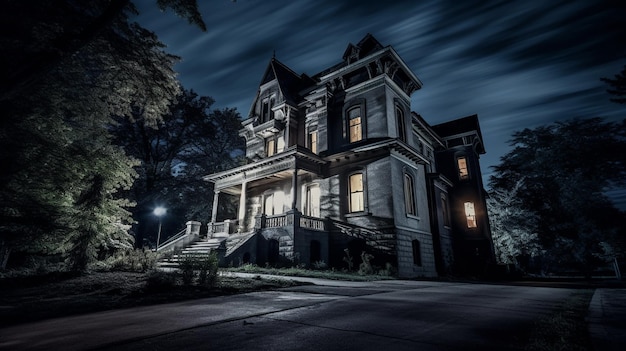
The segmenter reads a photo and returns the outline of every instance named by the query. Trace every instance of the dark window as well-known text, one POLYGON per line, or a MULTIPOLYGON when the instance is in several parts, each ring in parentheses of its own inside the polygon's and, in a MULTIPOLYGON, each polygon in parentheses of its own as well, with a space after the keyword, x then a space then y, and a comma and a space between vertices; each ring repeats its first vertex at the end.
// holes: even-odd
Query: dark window
POLYGON ((404 194, 406 213, 409 215, 417 216, 417 211, 415 198, 414 183, 413 177, 410 174, 406 173, 404 175, 404 194))
POLYGON ((413 240, 412 242, 413 260, 414 264, 418 266, 422 266, 420 241, 416 240, 413 240))
POLYGON ((444 226, 450 226, 450 221, 448 203, 447 198, 445 194, 441 194, 441 202, 442 210, 443 222, 444 226))
POLYGON ((402 141, 406 142, 407 140, 406 131, 406 127, 405 123, 404 114, 400 107, 396 106, 395 112, 396 114, 396 119, 398 138, 402 141))
POLYGON ((275 97, 270 97, 272 98, 266 98, 262 100, 261 113, 261 122, 263 123, 268 121, 274 119, 274 112, 272 109, 275 102, 275 97))

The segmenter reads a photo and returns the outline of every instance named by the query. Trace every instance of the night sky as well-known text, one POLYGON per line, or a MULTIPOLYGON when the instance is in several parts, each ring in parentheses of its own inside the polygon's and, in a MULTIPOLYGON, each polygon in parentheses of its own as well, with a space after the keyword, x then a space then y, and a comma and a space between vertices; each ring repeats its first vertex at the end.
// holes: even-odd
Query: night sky
MULTIPOLYGON (((349 43, 357 43, 369 32, 384 45, 391 45, 425 85, 412 95, 412 110, 421 114, 429 123, 434 124, 478 113, 487 154, 481 158, 483 175, 486 182, 494 164, 510 149, 507 142, 513 132, 571 118, 605 117, 612 122, 624 118, 624 107, 611 102, 600 77, 614 77, 626 63, 626 6, 614 1, 433 1, 249 0, 200 0, 200 9, 209 30, 205 32, 170 13, 161 13, 153 0, 136 0, 141 15, 135 19, 143 26, 155 32, 167 46, 166 51, 182 58, 176 69, 184 87, 215 98, 215 107, 236 107, 243 117, 247 115, 265 69, 274 52, 277 59, 298 73, 313 75, 341 61, 343 53, 349 43)), ((617 200, 621 208, 626 208, 626 194, 622 193, 617 200)))

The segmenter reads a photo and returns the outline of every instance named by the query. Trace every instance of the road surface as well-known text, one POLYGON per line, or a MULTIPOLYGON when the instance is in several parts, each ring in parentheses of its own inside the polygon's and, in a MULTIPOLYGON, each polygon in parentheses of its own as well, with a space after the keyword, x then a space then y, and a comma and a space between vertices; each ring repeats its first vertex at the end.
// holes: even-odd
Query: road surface
POLYGON ((0 329, 0 350, 14 350, 36 349, 43 350, 214 350, 482 350, 518 350, 535 320, 550 312, 574 291, 570 289, 481 284, 413 281, 346 282, 317 281, 327 285, 303 286, 268 292, 261 292, 104 312, 45 321, 0 329))

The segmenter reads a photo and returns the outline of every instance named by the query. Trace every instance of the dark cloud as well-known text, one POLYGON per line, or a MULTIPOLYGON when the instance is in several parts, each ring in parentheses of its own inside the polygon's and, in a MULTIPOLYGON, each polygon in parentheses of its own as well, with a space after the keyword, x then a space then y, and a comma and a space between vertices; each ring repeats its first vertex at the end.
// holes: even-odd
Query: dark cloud
POLYGON ((613 120, 624 118, 623 107, 609 102, 599 77, 614 76, 626 62, 625 5, 617 1, 420 1, 338 1, 334 0, 214 1, 201 3, 201 9, 209 31, 204 33, 171 14, 160 14, 152 0, 137 1, 141 14, 137 19, 143 26, 157 33, 169 52, 182 57, 182 62, 176 66, 184 86, 214 98, 218 107, 235 107, 246 117, 263 72, 273 54, 296 72, 312 75, 340 61, 348 42, 356 43, 367 33, 371 33, 384 45, 391 45, 424 83, 424 87, 413 95, 412 108, 433 124, 476 113, 481 121, 487 152, 482 161, 484 174, 510 149, 506 142, 515 131, 573 117, 604 116, 613 120))

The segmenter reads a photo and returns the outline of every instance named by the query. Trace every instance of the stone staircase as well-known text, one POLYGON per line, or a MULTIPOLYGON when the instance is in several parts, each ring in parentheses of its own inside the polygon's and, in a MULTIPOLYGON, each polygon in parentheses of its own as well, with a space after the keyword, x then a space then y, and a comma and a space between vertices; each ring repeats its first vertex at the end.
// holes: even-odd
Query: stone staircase
POLYGON ((219 248, 226 249, 223 253, 227 257, 234 252, 256 234, 256 231, 245 233, 237 233, 233 234, 221 233, 214 233, 211 238, 207 239, 201 238, 190 243, 181 249, 176 251, 173 253, 162 258, 157 261, 157 269, 169 270, 172 269, 178 269, 181 261, 185 257, 191 256, 196 257, 206 257, 213 251, 219 248))
POLYGON ((226 238, 211 238, 209 239, 201 239, 193 242, 182 249, 179 253, 177 252, 162 258, 157 261, 157 269, 177 269, 182 259, 189 256, 196 257, 207 257, 213 250, 217 249, 226 238))

